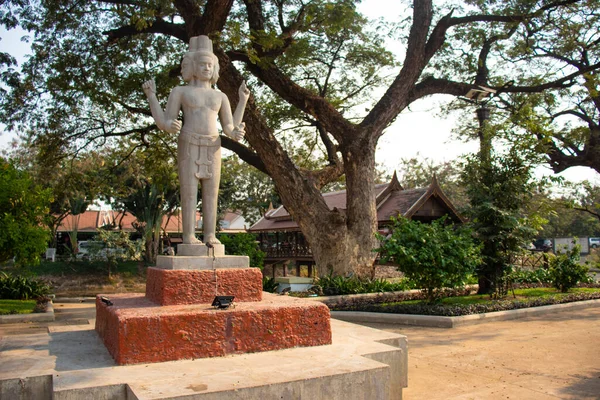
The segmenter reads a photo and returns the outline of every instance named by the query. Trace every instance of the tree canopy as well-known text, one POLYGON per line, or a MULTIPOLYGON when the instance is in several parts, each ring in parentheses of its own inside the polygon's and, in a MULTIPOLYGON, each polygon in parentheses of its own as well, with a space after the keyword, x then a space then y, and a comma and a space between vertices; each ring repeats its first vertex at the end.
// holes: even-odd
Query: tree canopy
POLYGON ((48 246, 49 232, 43 225, 44 219, 48 212, 51 199, 51 193, 34 184, 27 174, 19 170, 9 162, 0 158, 0 207, 1 211, 0 216, 0 263, 14 258, 16 265, 32 264, 39 263, 40 257, 48 246))
MULTIPOLYGON (((392 27, 372 24, 355 9, 358 1, 294 0, 160 0, 133 2, 124 0, 78 2, 71 0, 35 2, 12 0, 3 3, 0 20, 7 27, 19 25, 35 34, 32 43, 33 56, 22 66, 22 74, 16 74, 11 59, 4 59, 2 79, 8 90, 0 104, 0 121, 29 135, 34 143, 45 148, 47 154, 59 156, 80 151, 85 146, 112 146, 123 140, 135 140, 144 146, 173 146, 173 136, 159 131, 152 123, 139 85, 154 76, 158 83, 158 97, 163 98, 179 82, 178 65, 190 37, 203 34, 211 36, 222 72, 217 86, 235 103, 237 89, 245 78, 253 91, 246 114, 247 144, 237 144, 223 137, 222 144, 248 163, 271 176, 282 201, 307 237, 320 272, 369 274, 372 270, 376 220, 374 180, 376 144, 392 121, 414 101, 436 94, 464 95, 483 86, 496 91, 497 103, 505 106, 522 126, 518 112, 527 107, 526 118, 541 118, 541 110, 569 98, 577 109, 569 115, 597 117, 598 21, 598 3, 592 0, 483 2, 474 0, 437 2, 418 0, 408 4, 397 29, 405 50, 402 60, 395 60, 385 48, 384 39, 392 27), (347 208, 330 210, 320 194, 320 188, 344 175, 347 189, 347 208), (288 145, 298 140, 306 144, 298 151, 288 145)), ((576 154, 553 128, 539 132, 526 125, 527 135, 541 141, 551 161, 561 152, 576 154)), ((596 148, 589 118, 568 132, 581 133, 578 148, 596 148)), ((582 157, 574 165, 587 165, 582 157)))

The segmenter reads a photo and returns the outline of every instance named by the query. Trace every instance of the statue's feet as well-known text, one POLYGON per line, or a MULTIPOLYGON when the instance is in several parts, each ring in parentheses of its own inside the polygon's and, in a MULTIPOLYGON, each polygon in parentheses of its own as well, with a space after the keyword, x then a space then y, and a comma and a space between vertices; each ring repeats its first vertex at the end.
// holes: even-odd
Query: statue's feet
POLYGON ((183 243, 186 244, 202 244, 202 242, 193 235, 189 235, 191 236, 184 236, 183 239, 183 243))
POLYGON ((221 244, 221 242, 217 239, 215 235, 208 235, 203 239, 205 239, 205 243, 212 244, 212 245, 221 244))

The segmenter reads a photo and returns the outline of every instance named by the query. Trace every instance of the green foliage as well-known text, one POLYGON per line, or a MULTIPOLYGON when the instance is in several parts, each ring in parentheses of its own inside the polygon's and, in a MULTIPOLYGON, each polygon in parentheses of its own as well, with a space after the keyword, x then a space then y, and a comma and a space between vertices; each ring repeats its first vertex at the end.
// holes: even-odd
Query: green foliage
POLYGON ((566 197, 561 199, 573 216, 575 220, 571 225, 571 229, 573 232, 570 236, 600 236, 600 186, 587 181, 576 183, 566 183, 565 185, 570 191, 566 197))
POLYGON ((275 278, 269 277, 264 276, 263 279, 262 283, 263 291, 271 293, 275 292, 278 286, 278 282, 275 282, 275 278))
MULTIPOLYGON (((79 153, 82 146, 131 149, 137 147, 170 149, 174 136, 159 131, 150 120, 140 83, 154 76, 159 83, 157 97, 165 100, 168 91, 179 83, 178 64, 189 36, 202 32, 202 27, 224 27, 210 32, 221 59, 231 73, 220 89, 232 96, 234 80, 247 79, 260 110, 254 108, 248 122, 249 147, 240 146, 236 151, 255 161, 258 154, 276 180, 278 189, 294 211, 303 212, 318 199, 317 189, 306 194, 306 187, 318 187, 324 181, 338 179, 342 171, 355 163, 354 157, 371 157, 385 129, 397 115, 419 99, 438 93, 463 93, 474 84, 501 88, 512 79, 515 83, 511 90, 498 90, 499 103, 529 109, 519 121, 533 142, 539 142, 551 156, 554 142, 566 137, 561 149, 568 148, 570 154, 598 154, 594 151, 580 151, 590 137, 587 122, 563 133, 546 127, 555 115, 532 121, 529 116, 547 108, 561 109, 563 104, 574 105, 575 112, 561 112, 563 116, 585 115, 588 121, 596 121, 598 46, 598 2, 559 3, 549 6, 544 2, 517 0, 508 2, 462 1, 436 2, 435 6, 417 0, 400 15, 399 34, 391 35, 398 43, 407 43, 404 62, 397 62, 385 47, 385 41, 393 32, 388 25, 371 23, 356 10, 358 2, 350 0, 275 1, 259 0, 229 3, 221 13, 212 12, 217 2, 172 2, 161 0, 148 2, 54 1, 30 2, 11 0, 3 3, 0 24, 9 27, 19 26, 32 33, 32 55, 22 66, 21 75, 12 68, 16 61, 3 55, 7 74, 1 73, 0 120, 11 130, 20 130, 51 159, 79 153), (532 102, 511 95, 522 90, 531 98, 545 88, 557 88, 553 93, 541 93, 545 100, 532 102), (310 171, 325 166, 335 166, 318 175, 310 171), (307 182, 310 186, 296 185, 289 182, 307 182), (569 76, 574 69, 583 76, 569 76), (380 93, 387 93, 380 103, 380 93)), ((368 259, 370 234, 356 233, 339 223, 335 228, 343 240, 361 236, 358 259, 368 259)), ((349 197, 350 215, 366 215, 370 203, 349 197)), ((362 187, 351 181, 352 192, 373 199, 373 187, 368 180, 362 187)), ((372 179, 372 165, 359 163, 361 169, 347 179, 372 179)), ((305 233, 316 232, 324 218, 306 218, 305 233)), ((153 237, 147 236, 147 259, 153 259, 157 232, 155 227, 153 237)), ((317 244, 318 234, 308 241, 317 244)), ((147 228, 157 225, 144 222, 147 228)))
POLYGON ((347 277, 329 275, 318 279, 314 285, 320 287, 324 295, 341 295, 367 293, 378 293, 411 290, 413 286, 408 280, 404 280, 397 282, 391 282, 381 278, 377 279, 363 279, 355 277, 347 277))
POLYGON ((567 292, 581 282, 585 283, 591 281, 587 274, 590 268, 579 263, 581 247, 579 245, 575 245, 569 250, 563 253, 559 252, 556 256, 550 259, 550 263, 549 272, 552 283, 554 287, 562 292, 567 292))
POLYGON ((240 233, 238 234, 222 234, 218 235, 218 238, 225 247, 226 254, 233 255, 247 255, 250 259, 250 266, 253 267, 262 269, 264 265, 263 260, 264 262, 265 253, 260 249, 255 235, 247 233, 240 233))
POLYGON ((474 243, 469 230, 449 224, 446 218, 439 219, 427 224, 402 218, 392 220, 391 228, 392 232, 390 237, 379 236, 382 246, 378 249, 384 262, 389 261, 395 263, 400 271, 419 288, 427 292, 428 301, 434 302, 440 290, 446 287, 452 288, 463 286, 469 276, 480 263, 479 249, 474 243))
POLYGON ((463 178, 470 201, 470 207, 466 213, 476 237, 482 245, 483 262, 478 270, 480 278, 480 293, 487 293, 501 297, 507 294, 506 274, 510 269, 511 259, 522 250, 526 243, 530 243, 536 232, 534 226, 538 220, 525 214, 525 208, 531 200, 536 184, 531 180, 532 168, 516 151, 510 150, 506 155, 489 155, 489 159, 474 157, 468 159, 464 169, 463 178))
POLYGON ((563 196, 553 200, 555 204, 555 212, 548 217, 548 222, 543 226, 543 230, 541 234, 545 237, 596 237, 600 236, 600 219, 587 212, 583 212, 575 208, 577 204, 572 201, 573 199, 567 196, 563 196))
POLYGON ((141 260, 143 255, 145 244, 144 239, 140 240, 132 241, 128 232, 122 231, 116 231, 99 230, 97 236, 100 242, 104 244, 95 255, 106 260, 106 265, 109 278, 117 266, 119 260, 124 261, 126 260, 131 261, 141 260))
POLYGON ((112 257, 116 260, 131 261, 138 261, 142 259, 144 248, 144 243, 143 239, 134 241, 130 239, 130 233, 123 231, 110 231, 99 229, 95 238, 105 244, 105 249, 108 249, 107 253, 107 257, 112 257))
POLYGON ((35 299, 46 295, 50 293, 51 288, 47 283, 40 279, 31 278, 22 276, 8 274, 4 272, 0 272, 0 299, 11 299, 20 300, 35 299))
MULTIPOLYGON (((46 190, 51 191, 52 198, 49 212, 44 222, 51 231, 51 242, 49 247, 57 247, 56 240, 57 229, 68 214, 79 215, 86 211, 92 200, 97 199, 102 186, 102 178, 100 174, 104 158, 101 152, 80 152, 76 156, 67 158, 64 154, 57 154, 49 155, 41 145, 35 143, 27 146, 18 148, 11 152, 11 156, 17 165, 28 173, 35 184, 46 190)), ((70 226, 72 233, 68 236, 71 240, 71 249, 77 250, 77 241, 78 219, 74 218, 70 226)))
POLYGON ((34 185, 27 174, 18 170, 10 163, 0 158, 0 263, 13 258, 16 264, 21 265, 40 262, 40 255, 44 253, 49 239, 48 230, 43 227, 44 218, 48 213, 48 209, 51 199, 50 192, 34 185))
POLYGON ((174 212, 179 203, 179 196, 178 182, 175 163, 168 149, 157 146, 142 149, 128 147, 112 154, 106 160, 109 167, 102 171, 103 175, 108 183, 103 196, 109 201, 114 209, 131 213, 137 221, 134 227, 143 238, 145 243, 144 259, 147 264, 154 264, 159 248, 162 222, 164 216, 174 212), (121 157, 127 158, 124 162, 121 157))
MULTIPOLYGON (((107 271, 106 260, 82 261, 84 260, 70 260, 66 261, 43 261, 38 265, 29 265, 22 267, 3 267, 2 270, 8 273, 17 273, 24 276, 37 277, 43 277, 45 278, 50 276, 71 277, 77 278, 82 276, 89 277, 96 277, 105 276, 107 271)), ((112 272, 128 276, 138 275, 140 263, 139 261, 117 261, 117 265, 112 272)))
POLYGON ((247 222, 251 225, 258 221, 266 212, 271 204, 275 207, 279 206, 281 202, 270 177, 257 169, 242 161, 237 156, 229 156, 222 159, 222 170, 220 187, 219 192, 219 208, 222 213, 228 210, 240 211, 247 222))
POLYGON ((552 279, 549 270, 544 268, 530 269, 526 269, 516 268, 508 274, 508 279, 516 284, 543 284, 552 282, 552 279))
MULTIPOLYGON (((561 79, 557 62, 573 72, 583 73, 580 78, 556 90, 544 91, 497 93, 491 103, 498 104, 489 123, 496 134, 517 146, 532 160, 548 163, 556 173, 575 165, 589 166, 600 172, 600 165, 595 161, 597 125, 589 123, 598 119, 598 74, 584 71, 600 61, 600 44, 592 33, 598 32, 600 3, 592 1, 582 1, 549 11, 545 16, 534 11, 536 6, 546 7, 547 3, 520 0, 508 2, 491 2, 487 1, 467 2, 476 9, 480 7, 483 13, 522 14, 532 12, 538 17, 515 24, 480 24, 460 26, 450 32, 447 42, 431 63, 452 79, 476 76, 491 85, 542 85, 550 80, 561 79), (473 52, 483 44, 488 45, 486 54, 473 52), (581 54, 586 54, 582 61, 581 54)), ((459 125, 462 135, 472 137, 477 132, 472 107, 465 102, 456 101, 453 107, 465 109, 464 119, 459 125)), ((454 15, 462 8, 459 2, 454 15)), ((451 4, 445 1, 441 7, 447 7, 451 4)))

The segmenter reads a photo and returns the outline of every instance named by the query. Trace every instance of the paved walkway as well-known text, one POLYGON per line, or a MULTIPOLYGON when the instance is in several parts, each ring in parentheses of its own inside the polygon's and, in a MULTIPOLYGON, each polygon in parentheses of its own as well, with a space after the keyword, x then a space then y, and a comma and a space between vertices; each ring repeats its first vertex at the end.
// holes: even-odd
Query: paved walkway
POLYGON ((536 399, 600 399, 600 308, 590 308, 584 310, 559 312, 551 315, 448 329, 412 327, 399 327, 386 324, 364 324, 372 327, 406 335, 409 341, 409 361, 408 388, 404 390, 404 400, 431 399, 536 399))
MULTIPOLYGON (((600 307, 576 311, 566 311, 546 316, 448 329, 411 327, 398 327, 387 324, 364 324, 369 326, 406 335, 409 340, 409 386, 404 392, 404 400, 439 399, 600 399, 600 307)), ((55 308, 56 321, 51 323, 39 323, 0 325, 0 344, 3 336, 12 335, 46 333, 48 325, 82 324, 85 320, 95 318, 93 303, 56 303, 55 308)))

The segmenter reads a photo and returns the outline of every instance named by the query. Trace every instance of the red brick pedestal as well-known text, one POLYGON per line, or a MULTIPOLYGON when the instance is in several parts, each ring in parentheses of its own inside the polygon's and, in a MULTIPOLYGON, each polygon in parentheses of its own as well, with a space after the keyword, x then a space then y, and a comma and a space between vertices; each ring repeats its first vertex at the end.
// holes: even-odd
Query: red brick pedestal
POLYGON ((235 296, 235 302, 253 302, 262 300, 262 272, 257 268, 206 270, 167 270, 156 268, 148 268, 147 273, 146 296, 149 300, 161 305, 173 305, 211 303, 216 295, 230 295, 235 296))
POLYGON ((207 304, 159 306, 140 294, 111 295, 112 306, 105 305, 98 296, 96 303, 96 329, 110 353, 118 364, 152 363, 184 359, 192 359, 281 349, 302 346, 311 346, 331 344, 330 312, 326 305, 318 302, 265 293, 263 301, 238 303, 233 307, 223 310, 216 309, 207 304))
POLYGON ((220 356, 282 349, 301 346, 311 346, 331 344, 330 314, 328 307, 321 303, 262 292, 262 273, 257 268, 203 269, 172 269, 148 268, 146 295, 136 294, 107 295, 112 305, 101 301, 102 295, 98 295, 96 301, 96 330, 117 364, 149 363, 220 356), (215 309, 211 304, 216 294, 234 296, 234 305, 226 309, 215 309))

